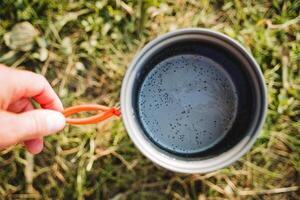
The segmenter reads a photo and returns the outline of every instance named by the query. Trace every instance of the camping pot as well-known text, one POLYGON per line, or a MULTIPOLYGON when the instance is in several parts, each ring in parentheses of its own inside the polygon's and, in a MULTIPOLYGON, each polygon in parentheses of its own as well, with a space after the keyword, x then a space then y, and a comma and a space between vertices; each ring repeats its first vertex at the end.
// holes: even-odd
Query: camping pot
POLYGON ((267 95, 263 76, 258 65, 255 60, 239 43, 225 35, 208 29, 189 28, 174 31, 160 36, 147 44, 137 55, 128 69, 122 84, 121 95, 121 112, 125 127, 131 139, 138 149, 148 158, 158 165, 173 171, 187 173, 204 173, 224 168, 237 160, 249 150, 255 141, 264 122, 267 108, 267 95))
POLYGON ((178 30, 161 36, 148 43, 135 58, 127 71, 122 84, 121 95, 121 113, 118 108, 90 104, 75 106, 65 109, 64 113, 67 123, 80 125, 99 122, 122 113, 124 124, 129 135, 135 145, 144 155, 155 163, 169 170, 186 173, 202 173, 217 170, 229 165, 238 159, 250 149, 256 139, 265 119, 267 104, 267 97, 264 79, 259 67, 252 56, 236 41, 223 34, 211 30, 190 28, 178 30), (104 112, 87 118, 68 118, 68 116, 84 111, 94 111, 104 112))

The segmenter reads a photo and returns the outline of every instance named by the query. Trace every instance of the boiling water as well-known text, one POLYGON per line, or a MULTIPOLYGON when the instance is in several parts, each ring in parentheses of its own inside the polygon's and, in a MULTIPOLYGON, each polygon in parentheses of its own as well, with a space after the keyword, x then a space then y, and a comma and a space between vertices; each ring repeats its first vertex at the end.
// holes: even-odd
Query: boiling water
POLYGON ((237 112, 237 95, 236 90, 228 74, 222 69, 223 67, 209 58, 198 55, 187 54, 170 57, 156 65, 145 78, 139 91, 138 104, 138 111, 141 122, 148 137, 157 145, 171 152, 181 154, 194 154, 205 150, 213 146, 221 140, 231 128, 237 112))

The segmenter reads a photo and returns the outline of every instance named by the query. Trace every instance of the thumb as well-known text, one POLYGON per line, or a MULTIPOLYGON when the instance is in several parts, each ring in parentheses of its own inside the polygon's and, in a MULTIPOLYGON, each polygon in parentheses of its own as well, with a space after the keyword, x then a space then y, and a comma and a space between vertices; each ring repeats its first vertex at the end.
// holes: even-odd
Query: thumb
POLYGON ((16 114, 7 112, 0 112, 0 148, 8 146, 27 140, 35 139, 36 138, 40 138, 59 131, 63 129, 65 125, 65 118, 62 113, 56 111, 40 109, 41 110, 34 110, 26 112, 20 114, 16 114))

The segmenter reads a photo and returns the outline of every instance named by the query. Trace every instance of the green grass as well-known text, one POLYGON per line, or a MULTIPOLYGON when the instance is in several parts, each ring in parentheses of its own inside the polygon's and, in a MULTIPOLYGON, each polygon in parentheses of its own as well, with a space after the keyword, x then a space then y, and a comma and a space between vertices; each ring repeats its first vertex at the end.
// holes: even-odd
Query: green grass
POLYGON ((61 133, 46 138, 44 151, 34 157, 25 152, 21 145, 0 152, 0 199, 111 199, 115 200, 134 199, 299 199, 300 195, 300 28, 300 1, 249 1, 167 0, 124 1, 60 0, 0 0, 0 61, 13 67, 23 68, 45 75, 66 106, 87 102, 113 105, 118 104, 121 82, 127 67, 135 55, 148 41, 165 32, 184 27, 206 27, 222 32, 239 41, 252 53, 261 67, 267 83, 269 102, 268 116, 262 132, 251 151, 231 166, 213 173, 188 175, 170 172, 155 165, 139 153, 128 137, 120 119, 116 119, 96 125, 84 126, 69 126, 61 133), (13 50, 5 44, 4 37, 17 23, 28 21, 40 32, 32 49, 27 51, 13 50))

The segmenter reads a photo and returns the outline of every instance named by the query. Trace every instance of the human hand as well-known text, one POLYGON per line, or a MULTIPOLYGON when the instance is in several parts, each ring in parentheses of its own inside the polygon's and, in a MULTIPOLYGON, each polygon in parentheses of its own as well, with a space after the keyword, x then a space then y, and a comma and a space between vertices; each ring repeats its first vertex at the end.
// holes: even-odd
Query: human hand
POLYGON ((34 154, 41 152, 43 148, 43 137, 59 131, 63 129, 65 125, 65 118, 61 112, 63 111, 63 106, 60 100, 46 79, 42 76, 28 71, 12 69, 0 64, 0 149, 22 142, 23 142, 28 151, 34 154), (30 100, 31 98, 37 102, 44 109, 34 109, 34 108, 30 100))

